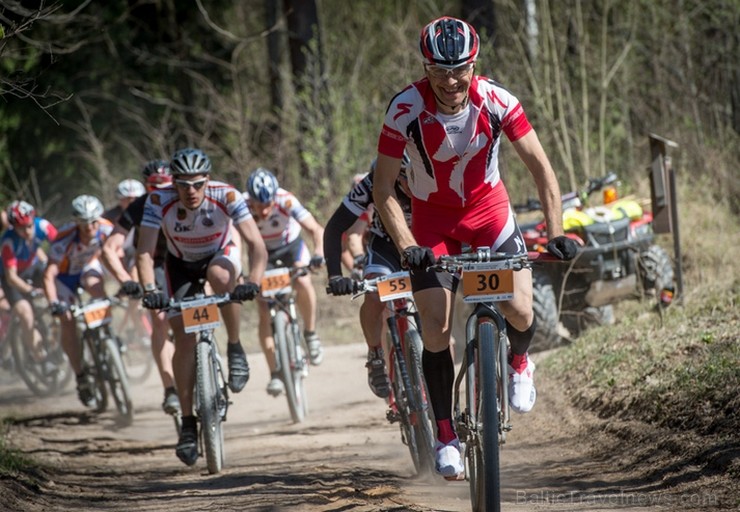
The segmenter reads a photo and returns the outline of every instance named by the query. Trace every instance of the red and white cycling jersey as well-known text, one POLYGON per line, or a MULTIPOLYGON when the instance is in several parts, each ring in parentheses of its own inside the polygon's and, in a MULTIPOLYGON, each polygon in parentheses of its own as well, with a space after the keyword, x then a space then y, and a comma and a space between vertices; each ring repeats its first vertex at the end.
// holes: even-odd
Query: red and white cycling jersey
POLYGON ((408 181, 413 196, 421 201, 454 208, 469 207, 485 199, 500 181, 498 155, 502 131, 512 142, 527 134, 532 128, 517 98, 497 83, 484 77, 474 76, 471 81, 468 106, 471 138, 462 154, 457 151, 438 112, 434 94, 429 82, 426 78, 409 85, 393 99, 387 111, 378 146, 379 153, 395 158, 401 158, 406 148, 412 163, 408 181))
POLYGON ((103 244, 112 231, 114 226, 108 220, 101 218, 98 224, 98 228, 89 244, 83 244, 80 240, 78 227, 76 223, 69 223, 61 227, 56 238, 49 251, 49 261, 58 264, 60 275, 76 276, 82 273, 83 269, 100 255, 103 244))
MULTIPOLYGON (((297 239, 300 235, 302 229, 300 222, 311 214, 292 193, 282 188, 278 188, 275 198, 275 202, 269 215, 263 219, 255 219, 268 251, 274 251, 297 239)), ((244 192, 244 197, 250 205, 252 200, 247 192, 244 192)))
POLYGON ((190 262, 198 261, 212 256, 231 242, 231 223, 238 224, 250 218, 251 214, 241 193, 232 186, 219 181, 209 181, 205 191, 205 199, 198 208, 190 210, 180 203, 177 191, 172 187, 163 188, 150 193, 146 201, 141 225, 157 229, 161 229, 166 238, 168 251, 179 259, 190 262))

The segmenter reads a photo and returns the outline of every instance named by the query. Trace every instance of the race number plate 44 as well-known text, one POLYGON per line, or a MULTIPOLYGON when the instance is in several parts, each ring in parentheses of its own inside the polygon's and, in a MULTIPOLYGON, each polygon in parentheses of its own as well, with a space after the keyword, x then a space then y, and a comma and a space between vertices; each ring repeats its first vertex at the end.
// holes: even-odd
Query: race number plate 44
POLYGON ((377 282, 377 288, 380 300, 383 302, 404 298, 412 297, 412 290, 409 271, 392 273, 377 282))
POLYGON ((464 264, 462 275, 463 287, 463 300, 468 303, 481 302, 492 302, 510 300, 514 297, 514 269, 507 268, 507 262, 477 262, 464 264))
POLYGON ((290 269, 286 267, 280 268, 265 270, 261 284, 261 295, 264 297, 273 297, 277 295, 290 293, 292 290, 290 274, 290 269))
POLYGON ((193 333, 217 328, 221 325, 218 308, 216 304, 206 299, 189 301, 181 304, 181 309, 185 333, 193 333))

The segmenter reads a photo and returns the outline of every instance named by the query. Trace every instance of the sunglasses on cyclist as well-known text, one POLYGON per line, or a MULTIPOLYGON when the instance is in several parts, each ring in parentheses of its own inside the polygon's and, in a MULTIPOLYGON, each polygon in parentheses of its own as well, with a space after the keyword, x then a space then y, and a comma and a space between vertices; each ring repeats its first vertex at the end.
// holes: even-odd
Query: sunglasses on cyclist
POLYGON ((174 182, 179 189, 185 190, 189 190, 190 187, 194 188, 197 191, 203 188, 209 178, 202 178, 200 179, 191 181, 180 179, 175 179, 174 182))
POLYGON ((451 76, 455 79, 459 79, 470 73, 474 69, 474 64, 471 63, 451 69, 446 68, 434 65, 426 65, 425 68, 427 72, 432 78, 439 79, 445 79, 451 76))

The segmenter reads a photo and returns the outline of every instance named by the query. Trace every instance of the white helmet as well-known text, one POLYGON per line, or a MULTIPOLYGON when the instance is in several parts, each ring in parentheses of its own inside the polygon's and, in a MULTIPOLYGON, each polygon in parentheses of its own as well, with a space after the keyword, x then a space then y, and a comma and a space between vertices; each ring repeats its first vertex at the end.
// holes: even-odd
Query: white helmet
POLYGON ((99 219, 104 212, 104 207, 97 197, 90 195, 81 195, 72 200, 72 212, 75 219, 85 222, 92 222, 99 219))
POLYGON ((118 199, 127 198, 136 198, 145 194, 146 190, 143 184, 137 180, 133 179, 125 179, 118 184, 116 191, 116 195, 118 199))

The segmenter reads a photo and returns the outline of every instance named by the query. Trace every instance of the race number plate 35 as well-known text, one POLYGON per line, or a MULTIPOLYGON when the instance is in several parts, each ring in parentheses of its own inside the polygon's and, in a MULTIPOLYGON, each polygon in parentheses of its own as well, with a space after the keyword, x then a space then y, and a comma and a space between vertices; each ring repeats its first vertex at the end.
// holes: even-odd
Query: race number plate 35
POLYGON ((387 275, 384 279, 377 282, 377 288, 380 300, 383 302, 404 298, 412 297, 412 290, 409 272, 405 272, 398 272, 387 275))
POLYGON ((463 290, 463 300, 468 303, 481 302, 492 302, 510 300, 514 297, 514 270, 506 267, 506 262, 485 262, 483 263, 470 263, 465 265, 462 272, 463 290))
POLYGON ((85 324, 89 329, 94 329, 111 321, 111 308, 109 303, 105 302, 99 304, 93 304, 86 307, 83 312, 85 324))
POLYGON ((221 325, 218 308, 215 303, 211 303, 206 300, 202 301, 195 300, 182 305, 181 309, 185 333, 194 333, 206 330, 215 329, 221 325))
POLYGON ((273 297, 277 295, 290 293, 292 290, 290 274, 290 269, 286 267, 284 268, 271 269, 265 271, 261 284, 261 295, 264 297, 273 297))

